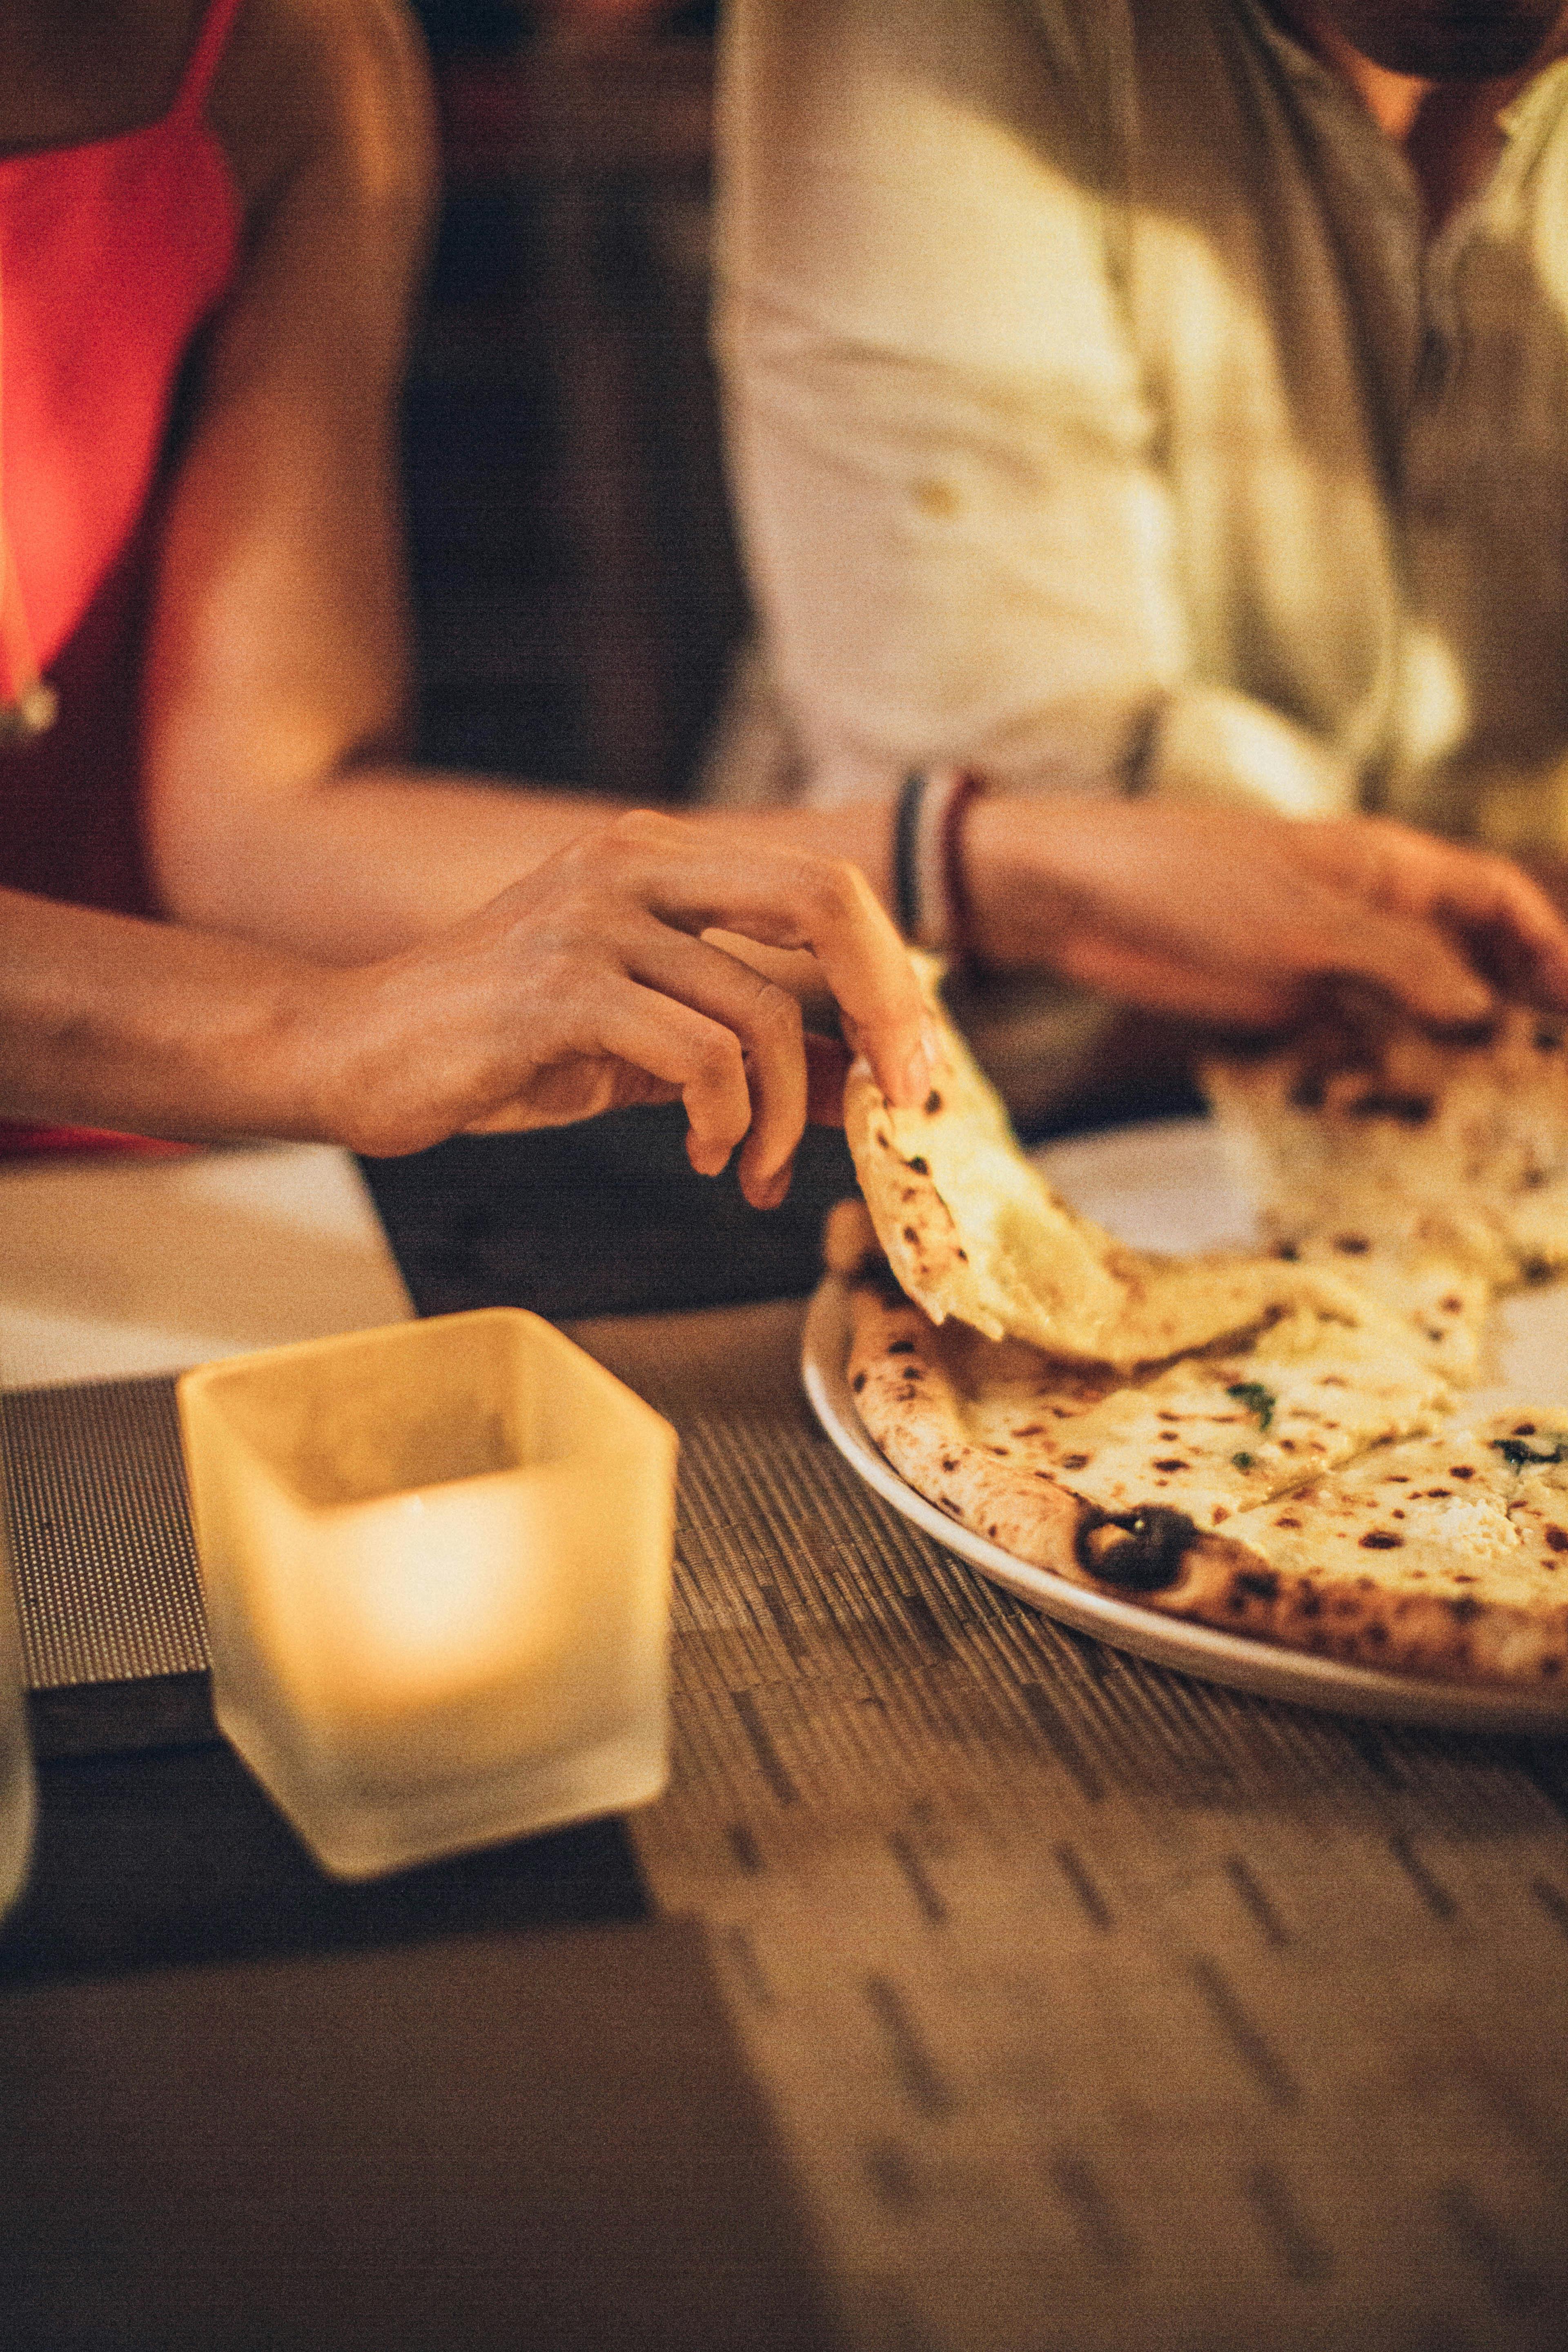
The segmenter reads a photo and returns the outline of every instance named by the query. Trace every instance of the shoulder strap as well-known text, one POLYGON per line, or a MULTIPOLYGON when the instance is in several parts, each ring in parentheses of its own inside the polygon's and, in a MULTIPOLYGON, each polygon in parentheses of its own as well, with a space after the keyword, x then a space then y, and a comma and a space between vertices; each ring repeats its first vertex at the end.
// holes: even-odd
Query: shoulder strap
POLYGON ((173 113, 186 116, 199 113, 204 107, 235 19, 245 0, 209 0, 201 29, 188 62, 173 113))

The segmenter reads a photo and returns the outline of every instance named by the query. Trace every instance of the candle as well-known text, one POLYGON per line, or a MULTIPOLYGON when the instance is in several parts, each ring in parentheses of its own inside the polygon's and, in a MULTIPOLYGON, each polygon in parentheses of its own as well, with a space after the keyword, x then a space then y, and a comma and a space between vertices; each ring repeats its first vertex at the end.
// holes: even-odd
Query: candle
POLYGON ((180 1409, 213 1660, 215 1713, 222 1729, 330 1871, 353 1877, 645 1801, 662 1786, 666 1769, 666 1661, 676 1438, 659 1416, 548 1324, 515 1309, 493 1309, 283 1349, 203 1368, 180 1382, 180 1409))

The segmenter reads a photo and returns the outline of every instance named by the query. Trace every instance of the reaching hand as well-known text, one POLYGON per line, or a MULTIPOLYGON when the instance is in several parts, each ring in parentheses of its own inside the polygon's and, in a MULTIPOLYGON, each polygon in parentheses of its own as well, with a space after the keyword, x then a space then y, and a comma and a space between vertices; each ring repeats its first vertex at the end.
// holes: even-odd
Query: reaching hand
MULTIPOLYGON (((653 813, 634 813, 583 836, 544 862, 476 916, 401 956, 332 975, 321 1014, 331 1034, 318 1043, 338 1112, 324 1118, 372 1154, 411 1150, 453 1132, 558 1125, 628 1104, 683 1098, 690 1123, 688 1153, 700 1172, 717 1173, 740 1144, 739 1181, 754 1206, 782 1200, 808 1108, 808 1060, 796 997, 700 934, 720 928, 772 947, 809 950, 839 1006, 847 1045, 867 1054, 885 1090, 899 1102, 919 1101, 932 1076, 918 985, 896 932, 858 868, 840 860, 749 844, 743 856, 707 827, 653 813)), ((812 1039, 817 1063, 843 1050, 812 1039)))
POLYGON ((981 954, 999 965, 1044 967, 1146 1010, 1220 1024, 1270 1025, 1290 1019, 1313 983, 1342 978, 1377 984, 1429 1023, 1456 1024, 1482 1017, 1498 990, 1568 1008, 1568 928, 1542 890, 1510 862, 1380 819, 1300 822, 1262 814, 1159 802, 994 799, 977 801, 969 811, 964 854, 981 954))

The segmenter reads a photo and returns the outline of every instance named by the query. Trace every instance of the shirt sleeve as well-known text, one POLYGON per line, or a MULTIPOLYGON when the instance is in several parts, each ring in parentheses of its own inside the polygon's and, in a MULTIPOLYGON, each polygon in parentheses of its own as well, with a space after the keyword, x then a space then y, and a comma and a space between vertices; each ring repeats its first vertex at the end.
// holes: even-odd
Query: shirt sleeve
POLYGON ((1131 79, 1125 6, 1100 0, 733 0, 721 81, 717 333, 733 488, 747 560, 776 681, 801 736, 815 795, 830 800, 880 788, 913 763, 962 761, 1020 791, 1117 789, 1134 764, 1147 788, 1310 811, 1347 806, 1352 788, 1340 760, 1281 714, 1193 671, 1173 507, 1161 475, 1159 418, 1145 386, 1117 274, 1127 152, 1118 113, 1131 79))

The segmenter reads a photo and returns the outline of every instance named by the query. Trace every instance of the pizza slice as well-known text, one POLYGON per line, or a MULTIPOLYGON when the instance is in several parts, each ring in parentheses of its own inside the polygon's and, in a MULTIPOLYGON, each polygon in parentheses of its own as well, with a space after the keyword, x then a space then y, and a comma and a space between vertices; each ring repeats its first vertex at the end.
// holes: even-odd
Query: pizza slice
POLYGON ((947 1060, 923 1106, 901 1108, 888 1102, 863 1060, 853 1066, 846 1087, 846 1129, 861 1189, 883 1250, 902 1288, 939 1325, 954 1316, 987 1338, 1023 1339, 1056 1355, 1131 1370, 1247 1331, 1300 1290, 1286 1265, 1274 1254, 1230 1253, 1177 1260, 1131 1249, 1065 1203, 1020 1150, 1003 1104, 942 1011, 937 987, 941 969, 930 958, 918 958, 947 1060))
POLYGON ((1500 1285, 1540 1276, 1568 1264, 1568 1025, 1523 1005, 1510 1005, 1489 1022, 1459 1036, 1436 1037, 1404 1014, 1373 1008, 1311 1024, 1280 1048, 1209 1058, 1200 1073, 1237 1173, 1273 1240, 1289 1244, 1341 1234, 1440 1254, 1500 1285))
POLYGON ((1154 1507, 1198 1528, 1215 1528, 1384 1438, 1428 1427, 1450 1402, 1447 1382, 1408 1344, 1396 1320, 1341 1286, 1300 1274, 1298 1300, 1241 1343, 1187 1356, 1130 1382, 1105 1368, 1073 1364, 1016 1341, 989 1341, 955 1322, 938 1328, 886 1278, 864 1277, 853 1286, 849 1381, 862 1420, 879 1446, 917 1488, 989 1536, 1000 1484, 1035 1496, 1047 1480, 1085 1506, 1113 1516, 1154 1507))
POLYGON ((1231 1523, 1227 1554, 1194 1548, 1156 1605, 1177 1613, 1340 1659, 1424 1676, 1568 1690, 1568 1416, 1512 1413, 1374 1449, 1352 1464, 1231 1523))
MULTIPOLYGON (((952 1517, 1022 1560, 1175 1616, 1345 1661, 1427 1678, 1568 1690, 1568 1412, 1500 1415, 1474 1428, 1397 1433, 1427 1412, 1418 1382, 1388 1392, 1381 1422, 1362 1408, 1359 1442, 1329 1431, 1324 1443, 1361 1447, 1297 1475, 1298 1454, 1264 1467, 1250 1503, 1204 1525, 1199 1485, 1181 1486, 1173 1463, 1195 1453, 1190 1427, 1170 1469, 1142 1483, 1131 1446, 1095 1467, 1098 1433, 1114 1419, 1118 1437, 1145 1399, 1159 1428, 1161 1381, 1131 1390, 1014 1343, 992 1343, 957 1325, 938 1329, 885 1276, 863 1272, 852 1284, 851 1382, 867 1429, 903 1477, 952 1517)), ((1263 1395, 1227 1400, 1261 1421, 1263 1395)), ((1256 1354, 1222 1369, 1260 1369, 1256 1354)), ((1320 1432, 1311 1414, 1291 1425, 1320 1432)), ((1296 1360, 1310 1384, 1310 1355, 1296 1360)))

